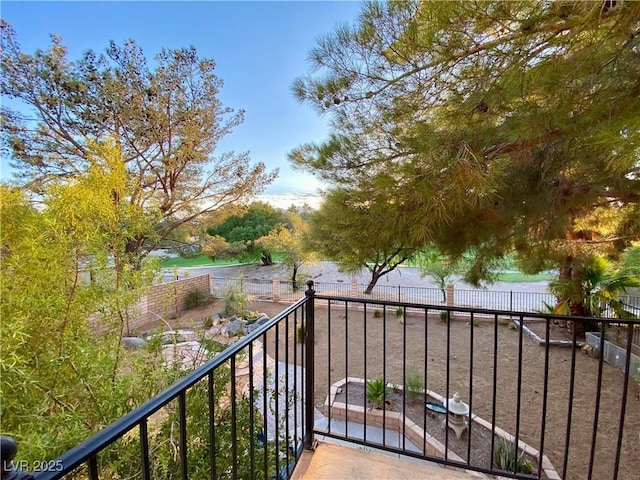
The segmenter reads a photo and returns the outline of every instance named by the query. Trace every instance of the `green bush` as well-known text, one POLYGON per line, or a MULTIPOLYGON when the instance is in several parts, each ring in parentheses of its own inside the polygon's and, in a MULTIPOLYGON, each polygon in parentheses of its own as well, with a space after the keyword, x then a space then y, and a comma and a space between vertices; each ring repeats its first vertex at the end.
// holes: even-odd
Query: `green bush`
POLYGON ((424 387, 423 376, 417 372, 408 372, 406 376, 405 385, 405 391, 408 397, 412 400, 417 400, 423 396, 424 387))
POLYGON ((389 390, 382 378, 375 378, 377 379, 367 380, 366 385, 366 396, 367 400, 376 406, 376 408, 382 408, 383 404, 385 400, 385 397, 389 395, 389 390))
POLYGON ((299 323, 296 328, 296 338, 298 343, 303 343, 306 339, 307 334, 306 325, 303 323, 299 323))
POLYGON ((449 317, 448 316, 448 312, 446 311, 441 311, 439 315, 442 322, 447 322, 449 317))
POLYGON ((397 317, 402 317, 404 313, 404 309, 401 307, 397 307, 395 312, 397 317))
POLYGON ((198 288, 189 291, 185 298, 185 309, 193 309, 209 303, 212 301, 212 297, 210 293, 204 289, 198 288))
POLYGON ((507 441, 503 439, 499 439, 495 448, 493 458, 496 468, 510 472, 521 473, 532 473, 534 468, 533 462, 524 458, 524 450, 520 451, 520 453, 516 455, 516 447, 515 442, 507 441))
POLYGON ((373 313, 374 318, 381 318, 382 316, 382 311, 379 309, 375 309, 373 313))
POLYGON ((247 306, 251 298, 250 296, 245 293, 244 284, 242 278, 239 284, 230 286, 225 293, 223 297, 224 310, 223 315, 228 317, 231 316, 238 316, 244 318, 247 312, 247 306))

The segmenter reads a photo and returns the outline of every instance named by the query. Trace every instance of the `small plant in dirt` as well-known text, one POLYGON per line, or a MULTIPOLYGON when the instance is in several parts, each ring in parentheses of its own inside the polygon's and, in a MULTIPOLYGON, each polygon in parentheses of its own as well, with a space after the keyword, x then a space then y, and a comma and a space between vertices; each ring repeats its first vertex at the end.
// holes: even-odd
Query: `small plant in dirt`
POLYGON ((242 278, 239 284, 230 286, 225 293, 223 297, 224 310, 223 313, 226 316, 232 316, 245 317, 247 312, 246 308, 251 299, 251 297, 245 292, 244 285, 242 278))
POLYGON ((446 323, 448 320, 449 316, 447 311, 441 311, 439 315, 441 321, 446 323))
POLYGON ((397 317, 402 317, 404 313, 404 309, 401 307, 397 307, 395 312, 397 317))
POLYGON ((212 327, 213 325, 213 320, 211 316, 210 315, 203 318, 203 327, 206 329, 208 329, 212 327))
POLYGON ((514 442, 503 440, 505 439, 500 439, 497 443, 494 452, 493 458, 496 468, 510 472, 521 473, 532 473, 534 468, 533 462, 524 458, 524 450, 520 451, 516 456, 516 446, 514 442))
POLYGON ((381 409, 385 401, 385 397, 389 395, 389 390, 382 378, 376 378, 371 380, 367 380, 366 385, 366 397, 369 402, 373 404, 376 408, 381 409))
POLYGON ((374 318, 381 318, 382 316, 382 310, 378 309, 375 309, 373 313, 374 318))
POLYGON ((408 372, 406 376, 405 385, 405 391, 407 395, 410 400, 417 400, 421 398, 423 394, 424 384, 422 375, 417 372, 408 372))
POLYGON ((306 339, 307 334, 306 325, 303 323, 299 323, 296 328, 296 339, 298 343, 303 343, 306 339))
POLYGON ((186 294, 185 301, 185 309, 193 309, 207 304, 212 301, 212 297, 210 293, 203 289, 198 288, 191 290, 186 294))

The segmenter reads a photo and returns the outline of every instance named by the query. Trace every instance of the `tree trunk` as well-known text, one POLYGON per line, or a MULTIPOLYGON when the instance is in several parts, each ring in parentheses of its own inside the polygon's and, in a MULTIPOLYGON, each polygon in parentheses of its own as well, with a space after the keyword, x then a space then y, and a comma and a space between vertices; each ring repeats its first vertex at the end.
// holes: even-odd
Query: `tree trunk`
POLYGON ((372 276, 370 281, 365 291, 363 292, 366 294, 371 294, 371 293, 377 282, 381 276, 378 271, 374 270, 372 273, 372 276))
POLYGON ((261 255, 261 261, 264 267, 265 266, 269 266, 273 265, 273 262, 271 254, 267 252, 262 252, 261 255))
MULTIPOLYGON (((582 272, 580 268, 574 265, 572 257, 567 257, 567 263, 559 268, 559 280, 573 285, 570 291, 580 292, 580 298, 584 298, 585 294, 582 290, 582 272)), ((568 303, 570 316, 591 316, 591 312, 587 308, 585 301, 577 301, 569 295, 563 297, 558 297, 558 303, 565 301, 568 303)), ((572 324, 576 339, 581 340, 585 338, 585 331, 593 329, 594 325, 597 326, 594 322, 578 321, 573 321, 572 324)))
POLYGON ((291 280, 292 282, 292 287, 294 292, 298 291, 297 278, 297 272, 299 267, 298 266, 294 264, 292 274, 291 280))

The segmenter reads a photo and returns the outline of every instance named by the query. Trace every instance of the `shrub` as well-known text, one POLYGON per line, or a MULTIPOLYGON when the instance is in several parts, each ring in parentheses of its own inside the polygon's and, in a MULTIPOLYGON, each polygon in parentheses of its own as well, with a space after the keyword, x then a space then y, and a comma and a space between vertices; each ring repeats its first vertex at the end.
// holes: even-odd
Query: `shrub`
POLYGON ((195 258, 201 255, 202 253, 198 244, 194 244, 190 245, 186 245, 178 249, 178 253, 181 258, 190 259, 195 258))
POLYGON ((446 311, 441 311, 439 315, 442 322, 447 322, 449 317, 448 316, 448 312, 446 311))
POLYGON ((296 328, 296 338, 298 343, 303 343, 306 339, 307 334, 306 325, 303 323, 299 323, 296 328))
POLYGON ((422 375, 417 372, 408 372, 406 376, 405 385, 405 391, 408 397, 412 400, 416 400, 423 396, 424 384, 422 375))
POLYGON ((516 456, 516 446, 514 442, 499 439, 495 448, 493 458, 496 468, 510 472, 521 473, 532 473, 534 468, 533 463, 529 460, 524 458, 524 449, 516 456))
POLYGON ((244 282, 241 280, 239 284, 230 286, 225 293, 223 297, 224 308, 223 315, 226 316, 234 316, 245 317, 247 305, 251 299, 251 297, 245 293, 244 282))
POLYGON ((207 329, 211 328, 213 325, 213 320, 211 316, 205 316, 203 320, 203 327, 207 329))
POLYGON ((211 294, 205 290, 198 288, 188 291, 185 300, 185 309, 194 309, 211 302, 212 298, 211 294))
POLYGON ((379 309, 375 309, 373 313, 374 318, 381 318, 382 316, 382 311, 379 309))
POLYGON ((397 307, 395 312, 397 317, 402 317, 404 313, 404 309, 401 307, 397 307))
POLYGON ((384 402, 385 397, 389 395, 389 391, 387 386, 382 378, 375 378, 377 379, 367 380, 366 385, 366 396, 367 400, 376 406, 376 408, 381 408, 384 402))

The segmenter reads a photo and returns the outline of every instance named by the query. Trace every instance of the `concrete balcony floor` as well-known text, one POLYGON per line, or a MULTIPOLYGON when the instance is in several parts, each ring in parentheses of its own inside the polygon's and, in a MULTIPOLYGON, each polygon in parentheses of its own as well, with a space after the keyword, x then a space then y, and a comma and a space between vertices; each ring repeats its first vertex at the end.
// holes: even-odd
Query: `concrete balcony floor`
POLYGON ((463 471, 443 468, 435 464, 431 464, 410 458, 401 458, 384 454, 364 451, 357 448, 321 441, 313 452, 304 451, 291 479, 296 480, 365 480, 382 479, 389 480, 393 479, 402 480, 414 479, 427 480, 467 480, 481 478, 487 478, 481 475, 470 474, 463 471))

